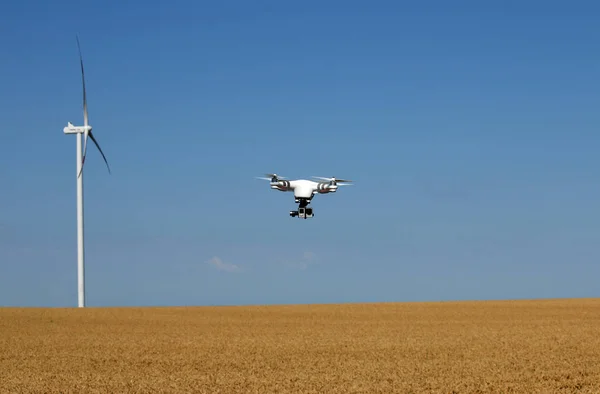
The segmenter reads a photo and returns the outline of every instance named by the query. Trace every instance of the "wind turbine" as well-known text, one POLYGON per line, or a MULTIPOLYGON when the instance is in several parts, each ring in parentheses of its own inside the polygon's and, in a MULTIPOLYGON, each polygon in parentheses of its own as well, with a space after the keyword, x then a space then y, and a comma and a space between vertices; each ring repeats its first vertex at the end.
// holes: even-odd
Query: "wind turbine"
POLYGON ((78 307, 82 308, 85 307, 85 287, 84 264, 84 222, 83 199, 83 166, 86 158, 87 142, 88 137, 93 141, 103 157, 110 175, 110 168, 104 154, 92 133, 92 128, 88 121, 88 117, 84 70, 79 39, 76 36, 79 53, 82 79, 83 95, 83 106, 84 126, 74 126, 70 121, 63 130, 65 134, 76 134, 76 158, 77 162, 76 166, 77 170, 76 174, 77 178, 77 231, 78 291, 78 307), (82 133, 84 136, 83 154, 82 152, 82 133))

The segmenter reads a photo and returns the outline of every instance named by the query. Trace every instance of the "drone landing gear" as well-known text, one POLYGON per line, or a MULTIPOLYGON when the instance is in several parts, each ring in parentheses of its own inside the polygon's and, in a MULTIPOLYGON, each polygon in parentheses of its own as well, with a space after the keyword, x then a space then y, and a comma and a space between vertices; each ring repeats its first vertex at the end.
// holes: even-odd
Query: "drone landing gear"
POLYGON ((299 207, 297 211, 290 211, 290 216, 305 219, 314 217, 313 210, 313 208, 307 207, 311 200, 303 199, 297 199, 296 202, 299 202, 299 207))

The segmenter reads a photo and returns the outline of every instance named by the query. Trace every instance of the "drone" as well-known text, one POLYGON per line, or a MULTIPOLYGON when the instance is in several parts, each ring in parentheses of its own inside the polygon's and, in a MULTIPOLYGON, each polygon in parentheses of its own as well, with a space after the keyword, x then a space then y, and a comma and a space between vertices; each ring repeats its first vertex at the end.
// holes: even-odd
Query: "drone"
POLYGON ((298 210, 288 212, 291 217, 296 217, 305 219, 314 217, 313 208, 308 207, 313 197, 317 194, 321 194, 336 193, 338 186, 352 185, 351 180, 336 179, 335 177, 330 178, 318 177, 312 177, 323 181, 321 182, 301 179, 297 180, 289 180, 276 174, 265 174, 267 177, 258 177, 258 179, 269 180, 271 189, 278 190, 284 192, 294 192, 295 202, 299 204, 298 210))

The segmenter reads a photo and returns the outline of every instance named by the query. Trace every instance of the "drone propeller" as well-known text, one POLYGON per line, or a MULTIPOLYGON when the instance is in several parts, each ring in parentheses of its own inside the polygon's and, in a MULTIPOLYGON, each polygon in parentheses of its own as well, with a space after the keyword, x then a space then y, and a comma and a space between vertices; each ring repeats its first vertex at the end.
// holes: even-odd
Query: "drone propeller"
POLYGON ((286 179, 286 177, 280 176, 276 174, 265 174, 267 177, 272 178, 282 179, 286 179))
POLYGON ((337 179, 334 177, 329 178, 313 176, 313 178, 328 181, 340 186, 351 185, 351 184, 353 181, 351 180, 337 179))
POLYGON ((78 36, 76 36, 79 53, 81 70, 82 77, 83 95, 84 126, 84 144, 81 169, 77 177, 81 176, 86 156, 87 148, 87 140, 89 136, 100 152, 105 162, 108 169, 110 175, 110 168, 106 158, 104 154, 94 136, 88 123, 88 117, 87 104, 85 84, 84 69, 81 51, 80 44, 78 36))
POLYGON ((277 181, 282 179, 286 179, 286 177, 279 176, 276 174, 266 174, 265 173, 266 177, 257 177, 255 178, 260 179, 272 181, 278 182, 277 181))

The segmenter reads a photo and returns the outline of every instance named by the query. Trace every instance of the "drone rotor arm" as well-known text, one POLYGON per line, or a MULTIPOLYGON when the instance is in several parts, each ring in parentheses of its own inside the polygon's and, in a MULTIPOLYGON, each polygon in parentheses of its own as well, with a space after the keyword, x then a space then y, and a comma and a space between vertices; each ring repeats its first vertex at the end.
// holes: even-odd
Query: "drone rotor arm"
POLYGON ((349 184, 353 182, 352 180, 338 179, 334 177, 323 177, 313 176, 313 178, 323 180, 323 181, 334 182, 339 185, 340 184, 349 184))

